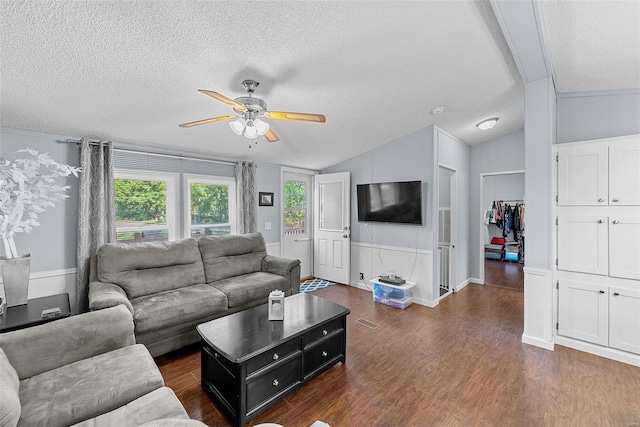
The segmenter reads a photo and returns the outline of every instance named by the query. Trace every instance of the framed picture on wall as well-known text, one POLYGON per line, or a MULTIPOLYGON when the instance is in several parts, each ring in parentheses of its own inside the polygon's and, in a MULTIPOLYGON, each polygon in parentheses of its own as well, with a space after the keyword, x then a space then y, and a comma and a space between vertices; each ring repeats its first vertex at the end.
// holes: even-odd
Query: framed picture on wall
POLYGON ((273 192, 259 192, 259 206, 273 206, 274 204, 273 198, 274 194, 273 192))

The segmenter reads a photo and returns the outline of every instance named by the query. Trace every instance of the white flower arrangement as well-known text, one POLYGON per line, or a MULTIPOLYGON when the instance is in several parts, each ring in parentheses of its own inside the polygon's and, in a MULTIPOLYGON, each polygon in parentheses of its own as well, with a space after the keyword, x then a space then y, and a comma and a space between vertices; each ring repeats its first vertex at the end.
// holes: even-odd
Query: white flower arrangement
POLYGON ((27 148, 16 151, 19 153, 28 153, 27 158, 10 158, 0 157, 0 233, 2 237, 7 258, 14 258, 19 257, 14 240, 15 233, 31 232, 32 228, 39 225, 38 215, 57 202, 69 197, 65 191, 71 187, 58 185, 55 179, 73 174, 76 178, 81 169, 56 162, 46 153, 39 153, 35 150, 27 148))

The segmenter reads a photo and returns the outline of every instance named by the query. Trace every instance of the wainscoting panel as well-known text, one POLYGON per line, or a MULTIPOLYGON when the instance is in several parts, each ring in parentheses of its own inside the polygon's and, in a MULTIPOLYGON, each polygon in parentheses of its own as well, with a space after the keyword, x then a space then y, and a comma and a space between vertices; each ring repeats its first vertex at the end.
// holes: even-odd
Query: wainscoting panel
POLYGON ((351 242, 351 277, 350 285, 371 291, 369 280, 391 271, 404 278, 417 283, 413 290, 413 302, 423 305, 433 307, 438 304, 437 297, 434 298, 433 281, 433 252, 429 250, 417 250, 409 248, 375 245, 356 242, 351 242), (360 279, 360 273, 364 275, 364 279, 360 279))
POLYGON ((281 247, 280 242, 276 242, 274 243, 267 243, 266 246, 267 254, 270 255, 280 257, 281 255, 281 247))
MULTIPOLYGON (((30 299, 62 293, 69 293, 70 301, 74 301, 76 296, 76 269, 71 269, 39 272, 35 272, 30 274, 28 297, 30 299)), ((4 297, 4 286, 0 286, 0 293, 4 297)), ((0 277, 0 285, 2 282, 1 275, 0 277)))
POLYGON ((552 275, 551 271, 524 267, 524 332, 522 338, 522 342, 547 349, 553 350, 554 346, 553 335, 553 290, 552 275))

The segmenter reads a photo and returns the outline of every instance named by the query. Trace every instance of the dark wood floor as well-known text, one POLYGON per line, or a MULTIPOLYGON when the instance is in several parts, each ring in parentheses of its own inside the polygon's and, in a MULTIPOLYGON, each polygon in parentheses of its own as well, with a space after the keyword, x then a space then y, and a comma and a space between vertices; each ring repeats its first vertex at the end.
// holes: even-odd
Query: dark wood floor
POLYGON ((485 269, 485 278, 484 283, 489 285, 500 286, 524 291, 524 283, 523 264, 511 262, 505 262, 497 260, 485 259, 484 265, 485 269))
MULTIPOLYGON (((308 427, 316 420, 325 421, 333 427, 378 426, 638 426, 640 422, 640 368, 559 346, 553 352, 520 343, 523 324, 523 293, 504 287, 470 284, 459 292, 451 295, 433 309, 414 304, 404 310, 373 303, 370 292, 338 285, 314 292, 352 309, 347 322, 347 363, 335 366, 254 420, 253 424, 273 422, 289 427, 308 427), (377 329, 371 329, 356 322, 361 318, 380 325, 377 329)), ((156 359, 167 385, 174 390, 192 418, 200 419, 210 426, 231 426, 200 387, 200 356, 196 347, 156 359)))

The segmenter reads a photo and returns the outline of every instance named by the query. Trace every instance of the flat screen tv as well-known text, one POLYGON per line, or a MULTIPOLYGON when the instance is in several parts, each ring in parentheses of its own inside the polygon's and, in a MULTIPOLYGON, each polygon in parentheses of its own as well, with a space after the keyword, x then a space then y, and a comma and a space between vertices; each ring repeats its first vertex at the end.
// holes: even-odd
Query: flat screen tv
POLYGON ((358 222, 377 222, 422 225, 422 203, 421 199, 422 189, 421 181, 411 181, 407 182, 393 182, 362 184, 357 185, 358 222))

